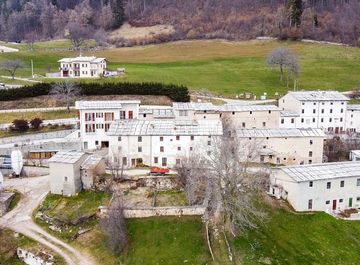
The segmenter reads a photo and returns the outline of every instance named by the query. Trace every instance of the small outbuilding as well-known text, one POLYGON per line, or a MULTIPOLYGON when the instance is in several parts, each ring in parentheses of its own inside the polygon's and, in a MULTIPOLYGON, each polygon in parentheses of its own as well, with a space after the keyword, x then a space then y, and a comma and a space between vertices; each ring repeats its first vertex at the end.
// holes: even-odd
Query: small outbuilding
POLYGON ((351 152, 350 150, 350 155, 349 157, 351 161, 360 161, 360 150, 352 150, 351 152))
POLYGON ((81 178, 82 184, 84 189, 93 189, 94 187, 95 178, 100 175, 105 174, 106 166, 105 159, 102 157, 94 155, 90 155, 84 162, 81 166, 81 178))
POLYGON ((61 151, 56 154, 49 159, 50 183, 51 189, 51 193, 56 194, 67 196, 71 196, 81 191, 82 190, 81 175, 80 171, 81 166, 88 156, 86 153, 77 151, 61 151))

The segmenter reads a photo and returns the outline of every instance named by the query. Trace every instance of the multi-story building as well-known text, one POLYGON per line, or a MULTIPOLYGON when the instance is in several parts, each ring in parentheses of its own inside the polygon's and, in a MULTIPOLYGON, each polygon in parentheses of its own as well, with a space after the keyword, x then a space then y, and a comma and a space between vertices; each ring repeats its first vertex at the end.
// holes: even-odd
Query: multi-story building
MULTIPOLYGON (((302 91, 300 92, 290 92, 281 98, 279 100, 279 106, 282 110, 294 112, 299 115, 297 124, 295 120, 296 128, 319 128, 337 133, 345 131, 346 125, 346 115, 348 98, 339 92, 335 91, 302 91)), ((283 117, 285 121, 285 117, 283 117)))
POLYGON ((110 142, 109 155, 115 163, 119 163, 126 168, 144 164, 150 166, 169 167, 173 167, 181 162, 181 158, 189 156, 193 152, 206 154, 212 150, 214 137, 222 136, 222 123, 216 120, 203 122, 204 121, 198 121, 166 119, 167 120, 126 120, 113 122, 108 132, 110 142))
POLYGON ((102 147, 109 147, 109 138, 106 133, 109 129, 112 122, 116 120, 134 119, 138 119, 139 115, 139 107, 140 101, 134 100, 132 101, 77 101, 75 105, 76 109, 79 111, 80 129, 80 136, 83 149, 94 149, 102 147))
POLYGON ((346 127, 347 131, 352 132, 360 132, 360 105, 350 105, 350 103, 347 107, 346 120, 346 127))
POLYGON ((293 207, 297 211, 322 211, 329 212, 360 207, 360 162, 338 162, 336 163, 330 163, 283 167, 273 171, 270 178, 270 188, 269 193, 276 197, 286 199, 293 207))
POLYGON ((225 119, 230 120, 234 127, 243 128, 279 128, 280 110, 277 106, 271 105, 240 105, 228 104, 217 106, 210 103, 194 103, 174 103, 173 106, 175 117, 179 119, 198 120, 216 120, 225 119))
POLYGON ((323 163, 323 147, 325 136, 324 132, 320 129, 245 129, 236 130, 239 143, 244 151, 244 159, 248 159, 249 161, 261 163, 269 163, 279 165, 294 165, 318 163, 323 163))
POLYGON ((80 56, 75 58, 64 58, 58 61, 60 64, 60 71, 61 77, 68 78, 94 78, 99 77, 105 75, 107 67, 107 62, 105 58, 98 58, 93 56, 87 57, 80 56))

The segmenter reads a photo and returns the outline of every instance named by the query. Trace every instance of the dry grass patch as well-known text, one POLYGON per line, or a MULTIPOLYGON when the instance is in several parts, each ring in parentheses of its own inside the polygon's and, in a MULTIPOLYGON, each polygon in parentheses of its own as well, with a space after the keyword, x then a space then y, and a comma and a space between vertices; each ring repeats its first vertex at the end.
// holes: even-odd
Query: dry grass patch
POLYGON ((170 25, 157 25, 146 27, 134 27, 132 26, 128 23, 124 23, 120 28, 114 31, 110 34, 110 38, 113 39, 122 38, 131 40, 132 39, 148 38, 152 38, 155 36, 163 34, 169 35, 175 32, 174 26, 170 25))

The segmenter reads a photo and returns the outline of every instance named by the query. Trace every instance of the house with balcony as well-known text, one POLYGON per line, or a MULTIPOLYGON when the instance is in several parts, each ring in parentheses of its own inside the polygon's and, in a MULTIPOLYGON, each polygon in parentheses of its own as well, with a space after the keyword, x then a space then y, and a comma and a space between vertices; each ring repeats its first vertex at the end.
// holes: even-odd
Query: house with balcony
POLYGON ((105 75, 107 67, 107 62, 105 58, 99 58, 92 56, 90 57, 80 56, 73 58, 63 58, 57 62, 61 63, 60 64, 60 76, 64 78, 97 78, 105 75))

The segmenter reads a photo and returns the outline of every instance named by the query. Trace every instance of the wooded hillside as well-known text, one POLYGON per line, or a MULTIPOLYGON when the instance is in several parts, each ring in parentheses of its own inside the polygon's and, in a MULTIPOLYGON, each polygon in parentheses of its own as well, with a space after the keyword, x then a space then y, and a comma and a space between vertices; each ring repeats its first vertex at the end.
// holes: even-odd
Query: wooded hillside
POLYGON ((88 36, 98 38, 106 36, 105 32, 117 28, 126 20, 137 26, 149 26, 157 24, 172 24, 177 31, 161 41, 177 39, 210 38, 248 39, 260 36, 271 36, 286 39, 308 38, 313 39, 347 43, 353 45, 360 45, 360 1, 356 0, 180 0, 38 0, 0 0, 0 39, 12 41, 20 41, 26 39, 48 39, 65 36, 74 28, 89 33, 88 36))

